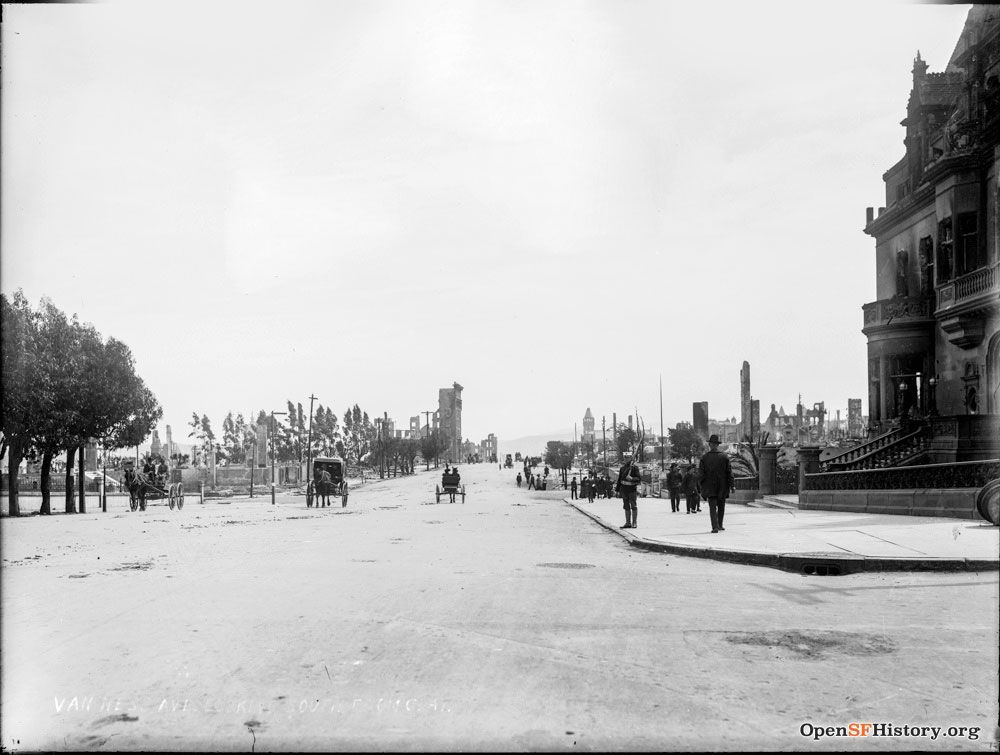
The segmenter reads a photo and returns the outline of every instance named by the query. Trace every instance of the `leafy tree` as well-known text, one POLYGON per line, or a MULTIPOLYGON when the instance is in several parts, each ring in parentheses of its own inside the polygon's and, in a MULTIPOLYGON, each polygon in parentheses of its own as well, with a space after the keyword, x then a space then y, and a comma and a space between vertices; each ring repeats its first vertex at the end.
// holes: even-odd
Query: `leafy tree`
POLYGON ((704 454, 707 449, 704 439, 689 425, 680 424, 676 427, 668 430, 668 435, 671 452, 674 457, 687 459, 689 463, 693 463, 694 459, 704 454))
POLYGON ((223 421, 222 428, 222 447, 230 463, 236 463, 239 456, 239 449, 241 438, 237 436, 236 425, 232 411, 229 411, 223 421))
POLYGON ((415 460, 421 450, 421 445, 420 440, 413 438, 408 438, 403 440, 401 447, 401 455, 404 462, 404 467, 406 474, 415 474, 415 460))
POLYGON ((81 385, 83 346, 80 340, 79 324, 71 321, 48 300, 44 299, 41 303, 36 320, 39 347, 36 354, 41 373, 45 376, 45 389, 36 393, 35 420, 31 429, 33 451, 41 456, 41 483, 42 497, 41 514, 51 514, 51 470, 53 457, 66 449, 72 449, 66 469, 67 481, 65 497, 65 509, 67 513, 76 513, 73 491, 69 483, 73 473, 73 461, 78 443, 77 431, 82 423, 80 407, 75 399, 81 385))
POLYGON ((346 462, 349 458, 356 458, 354 441, 355 435, 353 413, 350 407, 344 412, 343 419, 343 427, 342 444, 344 448, 343 454, 346 462))
POLYGON ((0 430, 2 434, 0 449, 8 460, 8 503, 10 516, 16 516, 20 513, 18 497, 18 468, 32 447, 32 430, 40 410, 39 405, 51 393, 47 378, 40 360, 41 352, 38 330, 38 316, 31 308, 22 291, 18 290, 11 299, 1 294, 0 327, 2 367, 2 401, 0 405, 0 430))
POLYGON ((620 423, 617 430, 616 439, 616 447, 620 455, 634 450, 638 439, 638 434, 634 429, 623 423, 620 423))
POLYGON ((429 469, 429 463, 432 458, 436 469, 439 465, 439 456, 450 448, 451 442, 446 432, 440 428, 433 430, 426 436, 420 439, 420 445, 421 453, 429 469))
POLYGON ((546 465, 561 471, 564 485, 566 484, 567 472, 572 466, 574 455, 574 448, 573 444, 560 441, 548 441, 546 445, 546 449, 543 457, 546 465))
MULTIPOLYGON (((155 398, 135 372, 133 358, 127 346, 113 337, 105 341, 92 325, 80 323, 75 315, 70 319, 48 299, 43 299, 37 313, 32 312, 19 291, 12 302, 4 301, 4 438, 23 447, 11 449, 10 459, 15 465, 12 482, 16 480, 16 467, 28 448, 23 445, 26 441, 40 452, 42 463, 42 514, 51 512, 50 479, 53 456, 63 449, 67 451, 66 475, 71 477, 76 453, 80 448, 81 470, 80 499, 82 512, 85 499, 82 481, 82 447, 90 438, 101 439, 107 449, 122 447, 115 443, 129 432, 135 434, 142 430, 145 436, 163 413, 155 398), (25 372, 15 361, 29 352, 33 360, 31 383, 22 382, 25 372), (14 421, 25 407, 31 409, 30 420, 17 434, 14 421)), ((75 511, 71 489, 67 484, 66 509, 69 514, 75 511)), ((12 495, 12 513, 17 502, 12 495)))
POLYGON ((238 413, 233 425, 233 436, 230 460, 235 464, 244 464, 248 462, 248 434, 249 428, 242 414, 238 413))

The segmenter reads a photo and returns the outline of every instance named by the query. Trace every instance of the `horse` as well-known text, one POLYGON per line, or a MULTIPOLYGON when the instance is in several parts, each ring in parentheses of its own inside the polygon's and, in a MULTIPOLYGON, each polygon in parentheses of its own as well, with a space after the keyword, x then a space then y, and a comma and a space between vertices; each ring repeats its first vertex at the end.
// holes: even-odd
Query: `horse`
POLYGON ((130 499, 130 510, 134 511, 138 508, 144 512, 146 508, 146 498, 147 480, 144 474, 136 471, 135 469, 130 468, 125 470, 123 481, 128 490, 130 499))

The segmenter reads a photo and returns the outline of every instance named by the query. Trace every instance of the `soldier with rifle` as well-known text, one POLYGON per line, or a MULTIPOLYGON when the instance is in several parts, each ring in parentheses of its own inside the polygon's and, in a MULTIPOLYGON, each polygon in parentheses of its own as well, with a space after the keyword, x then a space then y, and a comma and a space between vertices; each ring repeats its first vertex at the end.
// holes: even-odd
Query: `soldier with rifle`
POLYGON ((625 511, 626 523, 620 528, 635 528, 637 524, 637 500, 638 486, 641 481, 641 474, 639 468, 635 465, 632 451, 624 454, 625 462, 619 471, 618 478, 615 488, 616 492, 620 494, 623 501, 623 507, 625 511))

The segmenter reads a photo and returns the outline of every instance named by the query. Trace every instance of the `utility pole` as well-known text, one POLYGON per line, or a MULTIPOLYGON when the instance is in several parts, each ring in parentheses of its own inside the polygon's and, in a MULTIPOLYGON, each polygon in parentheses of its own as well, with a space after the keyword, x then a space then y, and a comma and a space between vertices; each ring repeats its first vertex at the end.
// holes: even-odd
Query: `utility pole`
POLYGON ((613 436, 613 444, 615 447, 616 453, 618 449, 617 442, 617 419, 616 414, 617 413, 613 412, 613 424, 612 428, 613 436))
POLYGON ((602 442, 604 461, 605 471, 607 471, 607 460, 606 437, 606 416, 602 416, 602 442))
POLYGON ((102 454, 103 466, 101 490, 101 501, 102 513, 107 513, 107 498, 106 494, 107 474, 107 449, 106 447, 107 439, 102 437, 102 454))
POLYGON ((664 450, 664 438, 663 415, 662 390, 662 374, 661 372, 659 382, 660 415, 660 444, 661 466, 661 472, 665 471, 664 450))
POLYGON ((387 412, 384 412, 382 425, 382 429, 380 433, 380 438, 382 445, 381 458, 382 456, 385 471, 384 476, 388 478, 388 461, 386 457, 386 451, 388 438, 386 437, 388 434, 388 417, 387 412))
POLYGON ((311 437, 313 410, 313 402, 318 398, 311 394, 310 396, 309 425, 307 439, 307 458, 306 485, 308 486, 312 478, 311 475, 311 437))

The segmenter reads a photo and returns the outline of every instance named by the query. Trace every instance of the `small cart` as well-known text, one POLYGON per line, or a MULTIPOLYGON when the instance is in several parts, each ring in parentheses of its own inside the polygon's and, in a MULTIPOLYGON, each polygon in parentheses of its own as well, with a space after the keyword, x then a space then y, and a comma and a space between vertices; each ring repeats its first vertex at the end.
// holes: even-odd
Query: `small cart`
POLYGON ((460 481, 460 475, 456 472, 445 471, 442 475, 442 481, 441 485, 436 486, 436 502, 440 504, 442 496, 450 496, 453 502, 455 496, 460 495, 464 505, 466 492, 465 487, 460 481))
POLYGON ((320 502, 330 496, 341 496, 342 507, 347 507, 349 488, 346 478, 346 463, 339 457, 317 457, 313 463, 313 479, 308 481, 306 496, 307 507, 312 507, 314 503, 318 508, 329 504, 320 502), (328 473, 329 480, 324 479, 324 472, 328 473))

